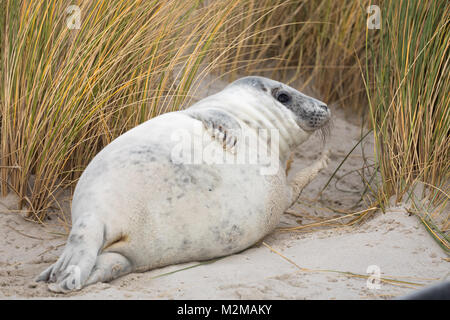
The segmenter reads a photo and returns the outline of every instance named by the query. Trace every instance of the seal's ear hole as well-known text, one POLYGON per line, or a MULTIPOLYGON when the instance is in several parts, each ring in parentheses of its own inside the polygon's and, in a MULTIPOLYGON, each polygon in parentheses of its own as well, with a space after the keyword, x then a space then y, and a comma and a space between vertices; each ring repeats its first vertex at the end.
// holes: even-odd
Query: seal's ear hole
POLYGON ((286 103, 290 101, 291 99, 291 95, 288 93, 284 91, 278 91, 276 95, 276 99, 280 102, 282 103, 286 103))

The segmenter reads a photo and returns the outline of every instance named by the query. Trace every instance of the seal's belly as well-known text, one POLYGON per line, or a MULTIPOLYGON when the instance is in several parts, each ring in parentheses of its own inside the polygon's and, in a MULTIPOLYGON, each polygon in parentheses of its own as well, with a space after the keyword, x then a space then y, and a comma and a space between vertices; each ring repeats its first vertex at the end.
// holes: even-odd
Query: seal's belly
MULTIPOLYGON (((133 134, 121 136, 121 141, 113 142, 94 159, 85 171, 89 178, 81 177, 75 192, 72 211, 74 215, 95 211, 102 219, 105 224, 107 241, 114 242, 114 238, 123 239, 122 243, 110 246, 107 250, 119 252, 132 260, 137 267, 150 268, 187 261, 208 259, 240 251, 255 243, 276 226, 283 211, 285 181, 284 172, 280 169, 275 180, 273 176, 262 175, 257 164, 240 163, 232 164, 210 164, 186 163, 175 160, 173 154, 178 142, 170 138, 174 128, 184 128, 189 131, 188 119, 181 116, 179 123, 173 123, 173 127, 158 127, 157 120, 154 126, 140 128, 148 130, 148 139, 142 139, 142 129, 139 133, 139 139, 133 139, 133 134)), ((222 148, 218 143, 211 148, 222 148)))
MULTIPOLYGON (((256 179, 249 174, 252 168, 222 168, 212 166, 208 168, 199 167, 197 171, 192 169, 182 172, 168 180, 167 184, 162 183, 158 191, 147 201, 148 209, 140 231, 134 235, 136 242, 145 245, 145 252, 149 252, 150 261, 145 261, 145 266, 149 263, 159 266, 183 261, 207 259, 228 254, 242 250, 253 244, 259 239, 278 222, 278 217, 267 215, 265 199, 269 193, 267 185, 263 179, 256 179)), ((142 247, 135 252, 143 252, 142 247)))
MULTIPOLYGON (((135 182, 128 182, 134 190, 140 190, 140 194, 130 194, 125 187, 123 193, 116 196, 123 204, 117 203, 109 210, 113 213, 110 218, 120 220, 110 224, 106 221, 105 225, 121 226, 120 230, 110 230, 112 234, 126 234, 128 245, 123 248, 123 254, 132 259, 137 266, 155 267, 187 261, 208 259, 237 252, 250 246, 263 237, 277 225, 280 217, 286 208, 279 206, 274 208, 269 206, 273 187, 264 176, 257 174, 256 167, 241 165, 232 167, 218 166, 199 166, 187 167, 181 166, 176 169, 162 166, 157 166, 140 177, 144 180, 151 179, 151 184, 135 182)), ((278 198, 279 203, 286 203, 286 199, 278 198)), ((113 246, 110 250, 117 251, 113 246)))

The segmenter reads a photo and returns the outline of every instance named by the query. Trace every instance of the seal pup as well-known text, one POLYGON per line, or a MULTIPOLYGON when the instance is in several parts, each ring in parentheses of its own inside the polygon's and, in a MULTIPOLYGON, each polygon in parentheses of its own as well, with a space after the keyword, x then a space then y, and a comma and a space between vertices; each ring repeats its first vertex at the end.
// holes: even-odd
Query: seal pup
POLYGON ((285 210, 298 199, 301 191, 328 162, 326 154, 309 167, 302 170, 288 183, 286 179, 286 164, 291 151, 303 142, 316 130, 325 126, 331 116, 330 111, 323 102, 307 96, 284 84, 267 78, 252 76, 236 80, 221 91, 202 100, 182 111, 166 113, 147 121, 118 137, 97 154, 85 169, 75 188, 72 204, 72 228, 65 247, 59 259, 39 275, 36 280, 49 282, 49 290, 56 292, 69 292, 97 282, 107 282, 126 274, 184 262, 206 260, 239 252, 256 243, 275 228, 285 210), (228 162, 215 161, 214 154, 227 158, 228 162))

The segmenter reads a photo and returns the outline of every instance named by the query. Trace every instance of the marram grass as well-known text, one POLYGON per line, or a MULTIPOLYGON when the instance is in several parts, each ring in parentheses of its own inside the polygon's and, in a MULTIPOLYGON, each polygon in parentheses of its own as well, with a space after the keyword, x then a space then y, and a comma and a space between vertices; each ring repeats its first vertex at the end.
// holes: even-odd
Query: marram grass
MULTIPOLYGON (((371 54, 375 57, 373 66, 367 68, 367 72, 375 74, 375 83, 370 92, 370 115, 375 138, 378 164, 382 179, 382 185, 378 187, 379 197, 386 201, 394 195, 396 201, 407 198, 416 184, 423 184, 428 192, 430 200, 443 207, 447 205, 450 173, 450 71, 449 67, 450 59, 450 6, 447 1, 421 0, 398 0, 382 7, 382 29, 378 40, 372 42, 371 54)), ((442 230, 448 234, 448 223, 449 213, 443 209, 440 216, 442 230)))

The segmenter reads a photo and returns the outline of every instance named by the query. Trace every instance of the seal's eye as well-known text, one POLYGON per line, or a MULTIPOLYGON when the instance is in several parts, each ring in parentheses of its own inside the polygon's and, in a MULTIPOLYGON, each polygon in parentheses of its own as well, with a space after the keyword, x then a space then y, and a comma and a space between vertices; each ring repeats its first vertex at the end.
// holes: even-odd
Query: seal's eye
POLYGON ((287 103, 291 99, 290 95, 284 92, 280 92, 277 96, 277 100, 282 103, 287 103))

